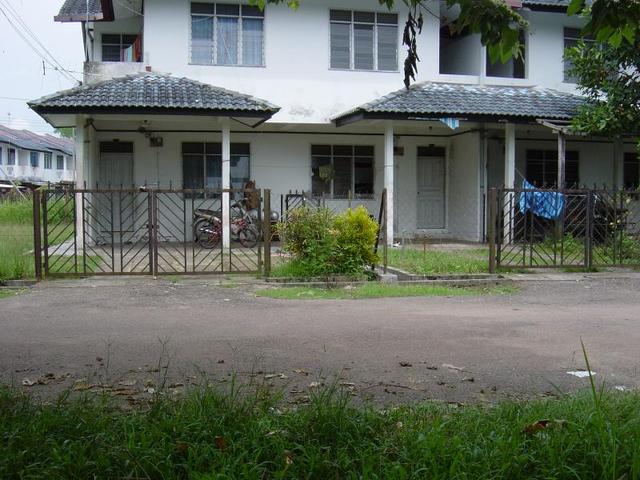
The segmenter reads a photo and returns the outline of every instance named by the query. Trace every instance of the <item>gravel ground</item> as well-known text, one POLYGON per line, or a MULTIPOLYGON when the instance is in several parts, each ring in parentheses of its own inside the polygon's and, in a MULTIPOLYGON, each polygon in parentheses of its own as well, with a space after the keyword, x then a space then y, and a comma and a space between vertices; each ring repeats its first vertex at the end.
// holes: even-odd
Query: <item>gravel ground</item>
POLYGON ((242 283, 248 279, 179 278, 172 281, 147 278, 98 278, 44 282, 18 295, 0 300, 0 380, 42 396, 50 396, 70 388, 74 391, 107 391, 133 401, 156 392, 176 392, 205 382, 228 387, 234 377, 239 384, 259 384, 285 393, 288 402, 303 403, 317 387, 337 382, 358 401, 370 400, 383 404, 435 399, 447 402, 491 402, 501 398, 546 396, 587 387, 588 381, 566 373, 585 367, 580 342, 583 338, 597 379, 612 387, 634 388, 640 384, 638 373, 640 336, 640 274, 550 274, 517 276, 520 292, 512 295, 470 297, 349 300, 277 300, 255 297, 254 291, 264 285, 242 283))

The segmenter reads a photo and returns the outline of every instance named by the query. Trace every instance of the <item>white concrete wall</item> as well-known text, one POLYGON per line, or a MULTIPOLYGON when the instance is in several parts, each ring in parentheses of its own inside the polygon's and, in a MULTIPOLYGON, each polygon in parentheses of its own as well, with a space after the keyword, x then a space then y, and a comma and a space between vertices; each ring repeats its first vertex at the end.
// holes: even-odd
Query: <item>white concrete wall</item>
POLYGON ((482 194, 480 190, 481 180, 480 175, 481 171, 480 158, 480 132, 473 132, 451 138, 448 154, 448 203, 447 214, 448 236, 454 238, 471 241, 480 241, 482 230, 482 194))
POLYGON ((1 154, 0 157, 0 166, 3 168, 0 171, 0 180, 10 179, 16 181, 26 181, 36 183, 56 183, 62 181, 73 181, 73 159, 65 154, 65 170, 57 170, 56 166, 56 157, 61 153, 52 151, 52 169, 44 169, 44 152, 39 152, 39 160, 38 167, 31 167, 30 160, 30 150, 16 149, 16 164, 12 166, 8 165, 8 152, 9 148, 16 148, 8 144, 0 143, 1 154))
MULTIPOLYGON (((396 190, 395 205, 396 231, 398 236, 412 237, 416 235, 440 236, 444 238, 455 237, 466 240, 478 240, 479 217, 481 209, 479 179, 479 133, 468 133, 450 140, 440 136, 428 136, 398 135, 397 146, 404 148, 403 155, 395 157, 395 172, 396 190), (417 230, 417 166, 416 159, 418 146, 442 146, 452 155, 447 154, 448 182, 446 193, 449 230, 435 232, 417 230)), ((352 200, 351 206, 364 205, 372 215, 378 216, 380 197, 383 188, 383 135, 354 135, 263 132, 232 133, 231 142, 249 143, 251 151, 251 179, 255 180, 257 188, 272 189, 272 209, 280 211, 280 197, 290 190, 311 191, 311 144, 370 145, 374 147, 374 196, 370 199, 352 200)), ((97 180, 97 163, 100 141, 131 141, 134 145, 134 182, 137 187, 145 184, 166 187, 171 183, 176 188, 182 187, 182 166, 181 143, 186 142, 221 142, 221 136, 217 133, 161 133, 165 145, 161 148, 150 148, 146 138, 138 133, 97 133, 92 134, 91 163, 87 174, 91 187, 97 180)), ((345 209, 349 201, 325 199, 325 205, 337 211, 345 209)))
MULTIPOLYGON (((265 12, 264 29, 265 67, 190 65, 190 0, 146 0, 144 18, 132 17, 94 25, 96 36, 93 60, 100 61, 101 33, 136 33, 143 21, 144 64, 132 67, 126 64, 109 64, 103 68, 92 66, 89 70, 94 80, 141 71, 147 63, 155 71, 172 73, 264 98, 282 107, 272 122, 300 123, 327 122, 330 117, 357 105, 402 88, 402 67, 405 51, 401 46, 401 34, 408 10, 398 1, 395 8, 399 16, 398 39, 398 70, 394 72, 374 72, 333 70, 329 68, 329 12, 330 8, 385 11, 385 7, 374 7, 369 0, 305 0, 296 12, 283 5, 268 5, 265 12)), ((563 26, 579 26, 581 20, 558 13, 524 12, 531 24, 526 53, 527 79, 517 79, 489 77, 483 80, 486 84, 509 85, 536 85, 572 91, 576 86, 563 83, 563 26)), ((439 20, 427 13, 423 33, 417 38, 421 59, 417 81, 427 80, 466 83, 480 83, 480 75, 440 75, 439 70, 439 20)), ((469 43, 465 56, 445 60, 463 72, 465 61, 474 64, 466 71, 478 71, 480 56, 479 38, 475 35, 464 41, 469 43)), ((438 2, 433 1, 428 4, 431 11, 438 12, 438 2)))

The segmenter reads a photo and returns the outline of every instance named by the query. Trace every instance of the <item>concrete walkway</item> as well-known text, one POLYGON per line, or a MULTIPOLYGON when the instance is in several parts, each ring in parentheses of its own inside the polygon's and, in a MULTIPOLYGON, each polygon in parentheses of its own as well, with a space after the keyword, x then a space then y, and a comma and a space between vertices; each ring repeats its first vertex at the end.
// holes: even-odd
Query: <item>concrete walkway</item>
POLYGON ((176 391, 204 381, 226 386, 234 373, 241 382, 257 382, 285 391, 291 402, 303 402, 316 385, 337 381, 357 399, 371 398, 380 403, 437 399, 450 402, 489 401, 512 396, 540 396, 587 387, 588 380, 567 374, 585 367, 580 344, 583 338, 598 381, 605 380, 610 387, 631 388, 640 385, 638 346, 640 342, 640 274, 555 274, 514 276, 522 292, 504 296, 354 300, 275 300, 255 297, 254 290, 265 287, 248 279, 209 277, 164 279, 115 277, 44 282, 22 294, 0 300, 0 374, 6 383, 34 385, 21 387, 37 393, 50 394, 75 385, 77 390, 99 390, 97 384, 107 384, 129 396, 164 386, 176 391))

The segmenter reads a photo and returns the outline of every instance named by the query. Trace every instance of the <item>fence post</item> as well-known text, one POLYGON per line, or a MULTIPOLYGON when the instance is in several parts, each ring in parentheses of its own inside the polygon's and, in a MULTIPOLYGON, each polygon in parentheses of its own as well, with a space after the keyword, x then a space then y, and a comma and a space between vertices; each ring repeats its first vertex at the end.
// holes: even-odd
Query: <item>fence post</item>
POLYGON ((489 273, 493 274, 496 273, 497 262, 496 253, 496 234, 497 212, 497 192, 496 188, 490 188, 488 194, 488 202, 489 206, 488 217, 488 223, 487 228, 489 244, 489 273))
POLYGON ((263 217, 263 236, 264 258, 264 276, 269 278, 271 270, 271 223, 270 225, 271 218, 271 189, 264 189, 264 197, 263 202, 264 206, 263 217))
POLYGON ((33 213, 34 243, 34 247, 35 277, 37 281, 42 280, 42 242, 41 219, 41 193, 38 189, 34 190, 32 195, 33 213))
POLYGON ((593 257, 592 253, 593 245, 593 229, 594 203, 593 201, 594 191, 590 190, 587 195, 587 199, 585 227, 585 270, 590 271, 593 265, 593 257))

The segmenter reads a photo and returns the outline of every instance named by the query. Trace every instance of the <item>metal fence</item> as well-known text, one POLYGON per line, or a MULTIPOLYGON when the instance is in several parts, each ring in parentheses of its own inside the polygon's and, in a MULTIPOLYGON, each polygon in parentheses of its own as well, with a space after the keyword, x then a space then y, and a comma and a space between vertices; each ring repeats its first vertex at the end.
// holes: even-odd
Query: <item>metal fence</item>
POLYGON ((323 198, 317 198, 313 197, 307 192, 295 190, 297 191, 290 191, 286 194, 282 194, 280 199, 281 207, 281 215, 283 220, 286 220, 289 212, 299 207, 306 206, 313 208, 325 207, 325 203, 323 198))
POLYGON ((633 190, 583 189, 503 189, 490 189, 488 199, 488 231, 490 251, 490 270, 495 271, 497 267, 532 268, 557 267, 572 267, 588 269, 613 266, 640 266, 640 192, 633 190))
POLYGON ((37 276, 76 275, 86 274, 103 275, 125 274, 134 275, 195 274, 241 272, 269 275, 270 269, 270 222, 262 219, 270 219, 270 191, 227 190, 125 189, 110 189, 52 189, 34 194, 34 223, 37 276), (222 198, 224 194, 230 195, 230 204, 248 194, 260 196, 260 207, 247 219, 239 208, 231 208, 229 219, 231 238, 225 248, 224 228, 225 220, 222 209, 222 198), (247 232, 247 222, 251 224, 251 236, 247 232), (205 231, 208 240, 201 239, 205 231), (201 220, 203 214, 208 220, 201 220))

